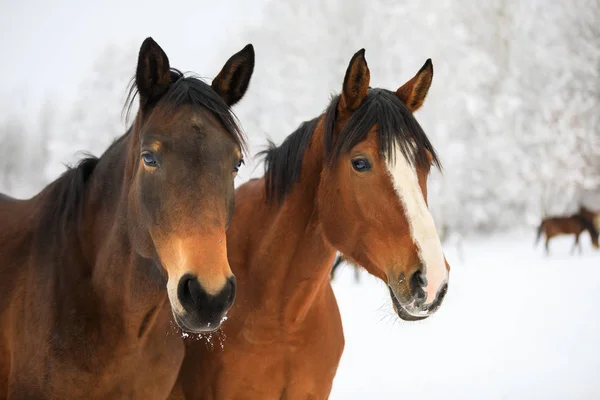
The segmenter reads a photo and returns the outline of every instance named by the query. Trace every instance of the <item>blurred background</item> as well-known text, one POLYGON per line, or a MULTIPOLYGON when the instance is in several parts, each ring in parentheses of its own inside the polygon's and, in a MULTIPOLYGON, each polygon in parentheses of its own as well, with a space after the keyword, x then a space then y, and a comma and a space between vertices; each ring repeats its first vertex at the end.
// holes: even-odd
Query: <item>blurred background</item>
MULTIPOLYGON (((389 304, 384 288, 376 287, 375 303, 352 303, 365 297, 365 287, 357 289, 347 272, 335 283, 346 328, 347 346, 332 397, 343 398, 398 398, 398 392, 413 398, 599 398, 600 388, 592 374, 600 368, 598 338, 600 322, 594 307, 600 300, 596 294, 575 311, 558 295, 569 288, 579 291, 583 283, 597 294, 600 284, 600 259, 586 241, 584 256, 568 257, 571 239, 558 244, 557 256, 549 261, 540 256, 531 257, 535 227, 545 215, 574 213, 581 204, 600 211, 600 2, 596 0, 488 0, 470 3, 456 0, 258 0, 154 2, 150 1, 0 0, 0 191, 19 197, 30 197, 77 160, 82 150, 98 155, 128 128, 122 114, 127 87, 134 73, 139 45, 150 35, 166 50, 173 67, 212 79, 229 56, 251 42, 256 49, 256 68, 248 94, 234 109, 251 143, 252 155, 264 147, 268 137, 278 144, 303 121, 322 113, 332 94, 340 92, 347 64, 356 51, 365 47, 373 86, 394 90, 415 74, 427 59, 432 58, 435 72, 431 91, 417 117, 440 155, 444 169, 429 180, 429 202, 442 238, 477 238, 448 250, 455 271, 446 306, 449 311, 431 322, 409 325, 386 324, 371 308, 389 304), (372 338, 355 332, 370 321, 353 316, 362 308, 379 327, 367 332, 396 338, 398 328, 415 343, 425 337, 442 346, 425 357, 419 347, 407 352, 405 348, 391 361, 394 339, 375 342, 388 358, 375 358, 374 348, 364 351, 365 340, 374 346, 372 338), (478 325, 465 325, 468 315, 489 315, 478 325), (432 357, 436 357, 436 371, 445 378, 432 381, 434 373, 416 367, 431 368, 432 357), (499 301, 508 293, 529 293, 527 299, 510 296, 509 306, 499 301), (473 300, 487 296, 498 300, 485 306, 473 300), (417 361, 404 364, 397 359, 414 356, 417 361), (535 302, 536 313, 520 309, 535 302), (491 376, 501 376, 494 386, 487 385, 491 376), (532 324, 531 314, 540 317, 532 324)), ((237 184, 263 173, 258 161, 246 163, 237 184)))
MULTIPOLYGON (((541 215, 573 212, 581 202, 593 209, 600 209, 600 4, 597 0, 557 1, 535 0, 488 0, 467 5, 455 0, 418 1, 378 0, 181 1, 168 6, 150 1, 84 3, 77 1, 3 0, 0 7, 0 131, 0 190, 19 196, 32 195, 79 157, 75 152, 85 150, 99 156, 110 142, 127 129, 121 112, 126 90, 135 68, 137 51, 145 36, 153 36, 169 55, 173 67, 212 79, 229 56, 251 41, 256 48, 256 68, 250 90, 235 111, 252 143, 251 153, 261 150, 268 137, 278 143, 304 120, 317 116, 327 104, 331 94, 339 92, 347 64, 357 50, 364 47, 374 86, 395 89, 415 74, 427 58, 432 58, 435 72, 432 88, 425 104, 417 116, 441 156, 445 172, 435 175, 430 184, 430 200, 436 221, 445 234, 495 231, 538 224, 541 215)), ((251 163, 240 176, 239 182, 263 172, 261 167, 251 163)))

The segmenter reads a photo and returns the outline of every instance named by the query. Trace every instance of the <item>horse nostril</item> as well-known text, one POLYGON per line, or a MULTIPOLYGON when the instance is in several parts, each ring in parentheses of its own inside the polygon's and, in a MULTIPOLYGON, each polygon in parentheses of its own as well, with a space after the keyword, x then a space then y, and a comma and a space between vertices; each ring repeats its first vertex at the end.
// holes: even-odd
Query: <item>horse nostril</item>
POLYGON ((413 274, 410 279, 410 286, 413 291, 417 289, 418 288, 425 286, 425 279, 421 270, 416 270, 413 274))
POLYGON ((197 279, 189 279, 187 282, 187 292, 193 304, 197 306, 197 300, 200 294, 201 290, 201 288, 197 279))
POLYGON ((189 274, 185 274, 180 280, 177 293, 180 302, 184 309, 189 312, 216 313, 223 309, 229 309, 235 300, 236 292, 236 278, 232 276, 228 278, 223 287, 217 294, 208 294, 201 284, 198 278, 189 274))
POLYGON ((177 296, 181 307, 174 307, 173 310, 177 323, 184 329, 198 332, 213 331, 219 328, 227 311, 229 310, 235 300, 236 290, 236 281, 234 276, 223 279, 223 284, 217 293, 208 292, 203 285, 203 282, 195 276, 190 274, 186 274, 179 279, 177 290, 177 296))
POLYGON ((229 291, 229 293, 226 301, 227 307, 230 307, 234 302, 236 294, 236 287, 237 285, 235 276, 231 276, 228 280, 227 284, 227 288, 229 291))
POLYGON ((185 309, 193 308, 197 306, 197 298, 201 295, 202 289, 197 279, 191 275, 187 274, 180 279, 178 286, 178 297, 180 302, 185 309))
POLYGON ((418 300, 424 301, 426 297, 426 292, 425 294, 424 288, 426 285, 426 280, 424 275, 421 269, 417 269, 409 279, 409 284, 413 297, 418 300))

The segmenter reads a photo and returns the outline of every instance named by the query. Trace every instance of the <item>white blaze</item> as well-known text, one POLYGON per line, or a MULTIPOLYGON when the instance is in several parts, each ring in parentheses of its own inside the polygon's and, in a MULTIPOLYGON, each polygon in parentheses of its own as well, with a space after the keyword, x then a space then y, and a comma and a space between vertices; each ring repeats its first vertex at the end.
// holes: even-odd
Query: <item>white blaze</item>
POLYGON ((448 279, 448 274, 440 240, 432 217, 427 206, 419 184, 416 170, 403 155, 400 148, 396 147, 395 151, 396 157, 395 163, 387 162, 387 167, 392 179, 393 185, 401 203, 404 208, 412 237, 417 247, 420 259, 425 269, 424 273, 427 283, 425 289, 426 295, 425 306, 433 302, 442 286, 448 279))

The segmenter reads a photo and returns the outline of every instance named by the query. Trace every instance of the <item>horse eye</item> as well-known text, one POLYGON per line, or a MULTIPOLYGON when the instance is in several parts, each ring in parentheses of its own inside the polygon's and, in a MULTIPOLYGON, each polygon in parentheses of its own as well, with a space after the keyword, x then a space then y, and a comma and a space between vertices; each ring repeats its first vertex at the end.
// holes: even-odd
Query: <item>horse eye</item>
POLYGON ((351 162, 353 167, 356 171, 363 172, 369 171, 371 169, 371 165, 368 160, 363 158, 358 158, 360 159, 353 159, 351 162))
POLYGON ((244 160, 242 159, 240 159, 237 164, 233 169, 233 171, 237 173, 238 172, 240 167, 244 164, 245 164, 244 160))
POLYGON ((155 154, 153 154, 149 152, 145 152, 143 153, 142 154, 142 159, 145 165, 151 167, 156 167, 158 163, 154 155, 155 154))

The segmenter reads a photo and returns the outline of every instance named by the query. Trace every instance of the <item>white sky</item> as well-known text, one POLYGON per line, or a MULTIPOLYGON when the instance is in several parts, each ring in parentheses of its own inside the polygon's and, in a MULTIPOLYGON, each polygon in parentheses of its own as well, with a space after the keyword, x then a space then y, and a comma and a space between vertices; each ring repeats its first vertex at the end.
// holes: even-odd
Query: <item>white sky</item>
MULTIPOLYGON (((228 40, 242 26, 258 20, 266 0, 233 0, 221 1, 191 0, 162 2, 146 0, 142 1, 103 0, 99 2, 74 0, 0 0, 0 113, 4 115, 13 112, 35 111, 48 95, 59 101, 71 102, 76 90, 100 52, 110 43, 121 44, 141 43, 145 37, 152 36, 166 51, 174 67, 187 71, 193 71, 205 76, 213 76, 226 60, 215 61, 214 56, 227 51, 236 52, 247 43, 228 40)), ((132 75, 135 68, 136 60, 132 60, 132 75)))

